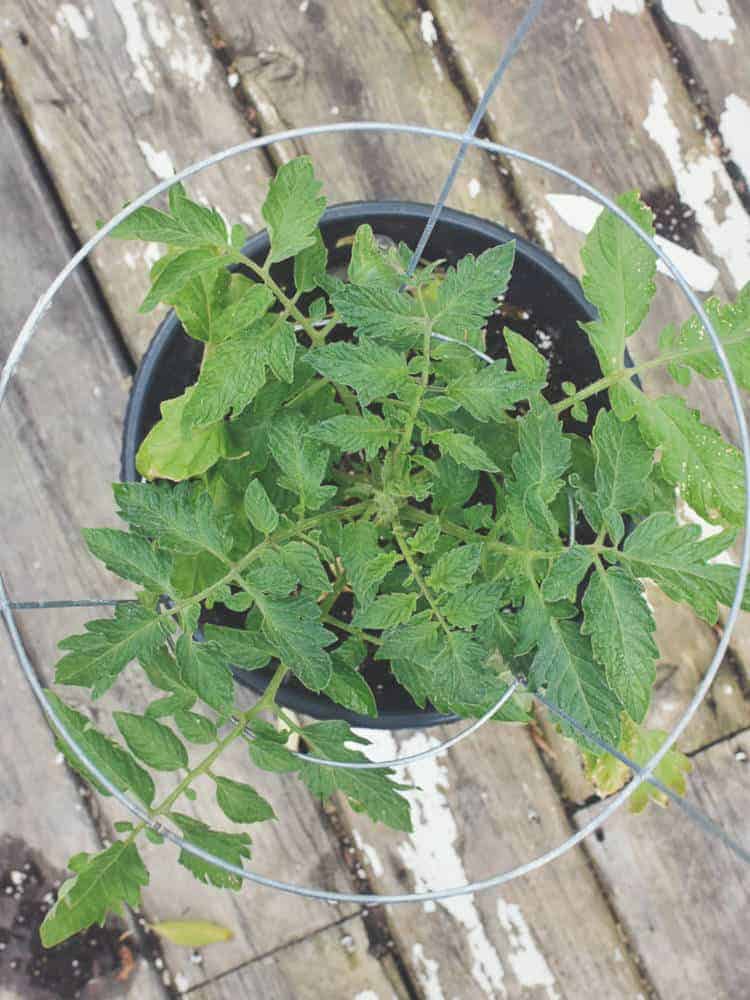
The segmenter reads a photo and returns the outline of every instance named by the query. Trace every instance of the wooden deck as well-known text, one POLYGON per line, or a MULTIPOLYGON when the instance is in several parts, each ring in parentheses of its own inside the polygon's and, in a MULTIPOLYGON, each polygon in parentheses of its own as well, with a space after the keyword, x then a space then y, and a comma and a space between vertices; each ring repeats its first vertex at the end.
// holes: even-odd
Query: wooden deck
MULTIPOLYGON (((96 963, 74 950, 55 968, 41 968, 17 920, 26 899, 56 884, 70 855, 105 841, 120 813, 108 800, 86 795, 62 763, 3 634, 0 638, 0 943, 13 924, 13 939, 0 953, 0 999, 64 997, 75 970, 84 967, 85 996, 155 998, 187 992, 197 1000, 235 997, 468 1000, 473 998, 739 1000, 750 995, 746 934, 750 872, 722 846, 701 836, 674 808, 633 817, 624 812, 558 863, 500 890, 432 906, 361 910, 302 901, 247 886, 238 896, 199 886, 165 854, 144 897, 144 921, 191 916, 230 926, 234 939, 194 955, 173 945, 160 950, 137 919, 126 938, 90 944, 96 963)), ((173 170, 258 132, 323 121, 382 119, 462 128, 526 4, 520 0, 105 0, 0 0, 2 261, 0 355, 4 356, 34 301, 96 222, 173 170)), ((750 76, 750 5, 745 0, 646 2, 639 0, 550 0, 483 123, 487 135, 572 168, 611 194, 637 186, 657 212, 661 234, 692 252, 684 264, 699 291, 729 296, 750 279, 750 76)), ((84 553, 78 528, 114 521, 108 483, 117 476, 119 437, 130 375, 155 325, 135 311, 146 284, 147 257, 129 244, 105 243, 59 297, 26 357, 0 420, 2 571, 15 598, 112 595, 112 581, 84 553)), ((287 782, 277 832, 256 835, 255 858, 262 871, 288 880, 389 892, 452 884, 513 865, 564 839, 598 808, 573 753, 542 720, 540 731, 492 730, 410 773, 417 786, 414 835, 394 835, 345 810, 321 810, 297 782, 287 782)), ((745 615, 712 691, 681 743, 695 763, 688 796, 747 844, 750 809, 750 619, 745 615)), ((574 271, 588 205, 553 177, 473 152, 467 158, 450 204, 500 221, 549 248, 574 271)), ((417 139, 358 137, 297 144, 315 155, 330 201, 381 196, 431 200, 438 190, 454 148, 417 139)), ((652 722, 666 728, 679 715, 714 650, 718 635, 686 610, 654 597, 662 656, 652 722)), ((271 166, 296 152, 288 143, 202 173, 190 189, 254 229, 271 166)), ((45 612, 18 616, 37 671, 50 678, 57 640, 86 620, 82 612, 45 612)), ((695 383, 690 396, 705 416, 733 432, 725 391, 695 383)), ((383 752, 422 750, 443 733, 380 735, 383 752)), ((660 278, 660 316, 682 317, 686 310, 672 282, 660 278)), ((121 704, 138 703, 141 691, 118 686, 121 704)), ((635 348, 640 357, 654 349, 648 330, 635 348)))

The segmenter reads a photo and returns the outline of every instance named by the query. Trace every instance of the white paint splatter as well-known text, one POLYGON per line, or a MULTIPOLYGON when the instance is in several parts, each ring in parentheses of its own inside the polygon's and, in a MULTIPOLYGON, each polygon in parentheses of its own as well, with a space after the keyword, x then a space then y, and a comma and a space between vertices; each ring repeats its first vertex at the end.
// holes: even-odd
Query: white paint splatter
POLYGON ((236 88, 240 81, 239 73, 234 72, 230 72, 227 76, 227 82, 231 89, 236 88))
POLYGON ((708 137, 706 142, 707 154, 695 156, 688 162, 682 152, 679 130, 669 113, 667 94, 661 82, 657 79, 652 82, 652 94, 648 114, 644 122, 645 129, 664 154, 674 174, 678 192, 682 201, 694 210, 697 221, 717 257, 723 260, 735 284, 740 288, 750 279, 750 217, 745 211, 720 159, 712 149, 708 137), (717 199, 721 199, 721 206, 717 205, 717 199))
POLYGON ((433 13, 428 10, 421 12, 420 19, 420 30, 423 41, 431 48, 438 40, 438 36, 433 13))
POLYGON ((299 11, 302 13, 306 13, 309 7, 310 0, 301 0, 299 7, 299 11))
POLYGON ((706 41, 724 41, 732 44, 736 25, 727 0, 662 0, 662 8, 667 17, 675 23, 688 27, 706 41))
POLYGON ((510 947, 508 959, 521 987, 526 988, 543 987, 551 1000, 559 1000, 560 995, 556 988, 556 980, 544 956, 538 948, 531 931, 518 905, 499 899, 497 905, 498 920, 509 939, 510 947))
POLYGON ((335 105, 330 108, 330 114, 334 116, 338 116, 340 113, 340 107, 337 105, 335 105))
POLYGON ((384 873, 384 868, 381 860, 377 852, 373 846, 363 841, 359 831, 354 830, 353 835, 356 846, 364 855, 373 873, 377 877, 381 877, 384 873))
POLYGON ((78 8, 70 3, 63 3, 58 10, 56 16, 57 24, 61 27, 66 27, 70 30, 77 40, 86 40, 91 36, 84 16, 78 8))
POLYGON ((418 978, 424 992, 425 1000, 446 1000, 439 979, 439 963, 435 960, 427 957, 421 944, 415 943, 412 948, 412 956, 418 978))
MULTIPOLYGON (((719 276, 718 270, 709 262, 691 250, 661 236, 656 236, 655 241, 670 257, 686 278, 689 284, 698 291, 707 292, 713 288, 719 276)), ((565 222, 573 228, 583 233, 589 233, 602 210, 601 205, 586 196, 579 195, 551 193, 547 195, 547 200, 565 222)), ((658 260, 656 269, 672 278, 671 273, 662 262, 658 260)))
POLYGON ((442 66, 436 54, 432 54, 431 61, 436 75, 441 82, 444 78, 444 74, 442 66))
POLYGON ((588 0, 588 5, 591 15, 596 18, 603 18, 606 22, 610 21, 611 15, 615 12, 631 14, 639 14, 644 10, 643 0, 588 0))
MULTIPOLYGON (((444 791, 449 776, 444 765, 434 758, 407 768, 408 777, 421 791, 413 806, 414 832, 396 848, 414 879, 416 892, 438 885, 458 885, 469 880, 455 845, 459 839, 459 830, 444 791)), ((484 993, 490 997, 508 995, 504 982, 505 972, 499 956, 485 929, 473 895, 441 900, 439 904, 464 928, 469 953, 472 961, 472 976, 484 993)), ((420 731, 398 745, 390 733, 378 731, 366 735, 374 744, 373 759, 384 759, 423 751, 436 745, 438 740, 420 731)))
POLYGON ((546 211, 542 209, 536 209, 535 214, 536 226, 541 240, 545 248, 551 252, 555 251, 552 239, 553 223, 552 219, 546 211))
POLYGON ((472 177, 468 182, 468 193, 470 198, 475 199, 479 194, 481 190, 481 186, 480 181, 476 177, 472 177))
POLYGON ((725 102, 725 108, 720 117, 719 129, 725 144, 729 150, 732 158, 744 175, 746 180, 750 181, 750 103, 736 94, 729 94, 725 102))
POLYGON ((173 176, 175 172, 173 163, 171 158, 166 150, 158 151, 148 142, 144 140, 137 140, 138 145, 150 170, 158 179, 163 180, 167 179, 173 176))
POLYGON ((374 990, 367 989, 357 993, 353 1000, 379 1000, 379 996, 374 990))
POLYGON ((142 7, 145 18, 147 31, 155 46, 162 49, 166 47, 171 37, 171 32, 168 25, 161 22, 158 17, 155 5, 147 0, 143 0, 142 7))
POLYGON ((125 47, 134 69, 134 76, 148 94, 154 94, 154 87, 151 77, 153 70, 153 65, 150 58, 150 52, 136 8, 135 0, 111 0, 125 31, 125 47))

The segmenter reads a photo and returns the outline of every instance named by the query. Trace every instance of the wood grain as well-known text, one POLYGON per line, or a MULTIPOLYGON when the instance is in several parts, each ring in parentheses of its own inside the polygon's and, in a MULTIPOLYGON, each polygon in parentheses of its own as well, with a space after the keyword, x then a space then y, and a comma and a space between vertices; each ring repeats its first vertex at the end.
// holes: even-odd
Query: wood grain
MULTIPOLYGON (((427 997, 480 998, 486 996, 553 998, 623 997, 637 995, 642 988, 612 916, 579 848, 544 869, 496 890, 419 907, 399 906, 387 908, 388 920, 411 975, 427 997)), ((395 836, 351 812, 348 818, 367 861, 367 874, 378 892, 401 892, 457 885, 512 867, 563 841, 571 831, 548 777, 525 729, 495 724, 441 758, 413 765, 400 773, 418 788, 411 794, 415 833, 395 836)), ((375 736, 379 759, 424 750, 446 735, 445 729, 403 737, 386 734, 375 736)))
MULTIPOLYGON (((0 26, 3 64, 28 124, 81 241, 94 233, 97 218, 109 218, 125 203, 177 169, 246 138, 249 131, 188 0, 160 0, 139 6, 129 0, 106 0, 86 8, 92 17, 78 9, 75 31, 55 0, 7 4, 0 26)), ((139 316, 136 310, 148 286, 147 269, 154 247, 105 240, 92 257, 93 267, 132 353, 138 358, 146 347, 156 325, 154 314, 139 316)), ((188 186, 191 194, 217 204, 232 222, 245 221, 251 229, 259 227, 259 208, 266 191, 268 173, 262 154, 253 153, 207 170, 188 186)))
MULTIPOLYGON (((647 813, 635 817, 622 810, 606 824, 603 840, 592 837, 586 842, 591 857, 606 884, 614 906, 660 996, 675 1000, 733 1000, 746 995, 750 968, 746 945, 745 924, 750 905, 750 879, 747 866, 719 842, 705 835, 672 806, 665 810, 649 806, 647 813)), ((747 758, 750 742, 745 734, 700 752, 692 758, 695 768, 689 783, 688 798, 724 827, 729 834, 747 846, 747 817, 750 806, 750 773, 747 758)), ((592 815, 585 809, 575 816, 580 826, 592 815)))

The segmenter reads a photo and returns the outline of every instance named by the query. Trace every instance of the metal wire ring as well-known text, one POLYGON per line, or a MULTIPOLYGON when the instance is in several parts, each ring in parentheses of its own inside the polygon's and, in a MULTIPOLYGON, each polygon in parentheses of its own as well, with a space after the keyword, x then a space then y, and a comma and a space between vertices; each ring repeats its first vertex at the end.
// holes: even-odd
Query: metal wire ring
MULTIPOLYGON (((4 400, 10 379, 40 321, 61 285, 88 255, 120 222, 173 184, 234 156, 275 143, 318 135, 365 132, 405 134, 462 143, 541 168, 569 182, 586 193, 620 219, 662 260, 706 330, 726 380, 739 431, 746 488, 743 544, 737 584, 725 627, 711 662, 686 709, 662 745, 625 788, 611 798, 596 815, 561 844, 512 869, 459 886, 398 895, 336 892, 280 881, 229 863, 163 828, 162 835, 183 850, 253 883, 308 898, 372 905, 443 900, 499 886, 539 868, 564 854, 604 823, 649 776, 682 733, 705 696, 721 664, 738 617, 750 566, 750 439, 738 389, 726 353, 707 313, 679 269, 662 249, 611 199, 576 175, 541 158, 489 140, 425 126, 375 122, 343 122, 292 129, 252 139, 219 152, 180 171, 170 179, 162 181, 124 208, 80 248, 40 297, 13 345, 0 378, 0 406, 4 400)), ((41 706, 63 740, 96 780, 132 813, 152 828, 156 821, 139 805, 108 780, 80 749, 47 700, 20 638, 6 593, 0 579, 0 606, 22 669, 41 706)))

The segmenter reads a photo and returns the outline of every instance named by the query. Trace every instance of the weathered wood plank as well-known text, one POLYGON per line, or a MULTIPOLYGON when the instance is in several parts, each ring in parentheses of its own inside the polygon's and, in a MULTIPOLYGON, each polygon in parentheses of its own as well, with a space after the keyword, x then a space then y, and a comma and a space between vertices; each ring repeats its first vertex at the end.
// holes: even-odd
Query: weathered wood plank
MULTIPOLYGON (((110 217, 128 200, 179 168, 247 137, 248 127, 205 38, 192 5, 186 0, 161 0, 140 6, 127 0, 107 0, 90 6, 26 1, 6 6, 0 29, 3 63, 28 123, 79 237, 88 238, 95 230, 96 219, 110 217)), ((147 263, 153 259, 141 245, 108 241, 92 256, 93 267, 134 356, 142 354, 155 328, 154 316, 138 316, 137 308, 147 286, 147 263)), ((250 228, 259 228, 259 207, 265 193, 268 175, 262 155, 253 153, 205 172, 189 186, 191 192, 218 205, 231 221, 245 220, 250 228)))
MULTIPOLYGON (((80 536, 80 526, 115 522, 109 484, 118 472, 119 437, 127 390, 124 373, 110 342, 106 320, 85 281, 75 277, 61 292, 19 370, 3 412, 0 459, 4 475, 0 506, 2 569, 11 593, 17 599, 117 596, 124 588, 86 554, 80 536)), ((183 950, 167 949, 174 970, 184 967, 192 985, 330 923, 340 911, 302 900, 290 908, 288 898, 275 894, 232 894, 199 886, 188 872, 176 866, 174 852, 167 849, 155 866, 152 884, 143 899, 147 913, 166 918, 194 914, 230 926, 236 935, 230 944, 208 950, 202 967, 191 965, 183 950)), ((6 211, 3 230, 0 292, 7 307, 0 348, 4 355, 33 302, 71 253, 42 182, 31 167, 14 124, 3 107, 2 195, 6 211)), ((257 865, 281 878, 345 887, 349 884, 335 844, 322 829, 316 805, 300 784, 258 774, 256 786, 274 802, 280 823, 255 835, 257 865)), ((56 642, 96 615, 71 610, 26 612, 21 622, 31 657, 48 681, 56 658, 56 642)), ((106 709, 143 706, 148 695, 140 673, 134 668, 105 701, 106 709)), ((225 823, 210 795, 196 804, 202 818, 221 827, 225 823)), ((222 764, 222 773, 241 777, 250 769, 246 754, 222 764)), ((50 754, 45 778, 42 757, 37 790, 60 779, 50 754)), ((56 836, 58 821, 52 807, 39 827, 46 837, 56 836)), ((123 817, 110 800, 99 800, 104 821, 123 817)), ((77 706, 88 706, 82 691, 67 688, 66 695, 77 706)), ((16 710, 12 699, 3 700, 0 719, 16 710)), ((105 728, 110 711, 100 711, 100 725, 105 728)), ((36 754, 32 738, 21 753, 36 754)), ((32 769, 32 761, 22 757, 18 767, 32 769)), ((40 810, 47 800, 44 793, 36 799, 40 810)))
MULTIPOLYGON (((2 508, 2 570, 7 583, 18 593, 64 594, 61 575, 66 571, 70 588, 95 584, 97 572, 82 573, 66 554, 76 477, 85 482, 84 467, 55 460, 66 436, 59 425, 75 420, 82 443, 94 446, 97 434, 103 463, 114 452, 109 405, 122 395, 122 371, 106 338, 106 320, 95 304, 85 282, 78 277, 63 292, 54 318, 46 319, 39 340, 4 406, 0 439, 0 466, 3 470, 2 508), (39 424, 39 411, 27 394, 41 395, 46 392, 48 398, 74 393, 58 411, 59 424, 39 424), (60 489, 56 476, 69 476, 68 490, 60 489), (51 466, 44 472, 46 448, 51 466), (100 429, 88 425, 94 415, 100 429)), ((96 851, 102 846, 75 783, 56 753, 52 736, 18 665, 4 627, 0 633, 0 758, 3 763, 0 802, 1 832, 13 839, 15 852, 22 842, 45 880, 64 870, 69 857, 79 851, 96 851)), ((0 162, 0 199, 4 205, 3 232, 0 248, 0 294, 5 310, 2 354, 36 297, 70 253, 56 214, 4 100, 0 104, 0 130, 4 154, 0 162)), ((142 958, 127 982, 134 996, 157 999, 164 995, 159 976, 142 958)), ((36 983, 19 972, 18 977, 6 967, 4 997, 37 998, 36 983)), ((38 633, 48 631, 43 618, 30 623, 38 633)), ((24 969, 31 960, 30 952, 16 958, 24 969)), ((18 891, 27 892, 23 880, 18 891)))
POLYGON ((405 1000, 407 994, 400 980, 388 978, 380 962, 368 951, 368 942, 361 917, 353 917, 257 960, 247 964, 207 984, 191 994, 197 1000, 231 1000, 237 997, 271 997, 275 1000, 317 1000, 322 995, 350 1000, 405 1000))
MULTIPOLYGON (((672 806, 665 810, 649 806, 648 812, 637 817, 621 811, 606 824, 603 840, 593 837, 587 842, 590 855, 608 888, 614 906, 660 996, 675 1000, 698 1000, 705 997, 730 1000, 746 995, 750 973, 745 930, 746 918, 750 904, 750 879, 747 866, 718 841, 706 836, 672 806)), ((716 745, 692 757, 695 768, 689 784, 688 798, 723 826, 738 841, 747 845, 747 817, 750 806, 750 776, 747 760, 750 744, 746 734, 716 745)), ((590 817, 590 810, 582 810, 575 819, 581 825, 590 817)))
MULTIPOLYGON (((429 23, 423 22, 413 0, 379 0, 366 4, 283 1, 271 4, 238 5, 230 0, 210 0, 206 7, 212 12, 217 32, 228 45, 245 91, 257 108, 263 131, 328 121, 374 120, 426 123, 463 130, 468 116, 462 97, 450 81, 448 69, 437 46, 429 23)), ((305 140, 299 147, 311 151, 331 201, 369 198, 388 198, 430 201, 436 197, 456 148, 451 144, 405 136, 349 135, 305 140)), ((487 158, 472 151, 449 203, 494 219, 508 216, 509 206, 495 170, 487 158)))
MULTIPOLYGON (((559 997, 582 998, 636 996, 642 988, 582 850, 577 849, 541 871, 496 890, 434 904, 388 907, 388 918, 404 961, 426 997, 559 997)), ((571 831, 546 773, 525 729, 495 725, 472 737, 471 745, 458 746, 441 758, 405 768, 403 780, 414 782, 414 834, 393 836, 352 813, 347 818, 366 859, 369 878, 379 893, 458 885, 520 863, 563 841, 571 831)), ((447 733, 443 728, 432 735, 420 731, 411 736, 375 735, 378 756, 382 759, 427 749, 447 733)))

